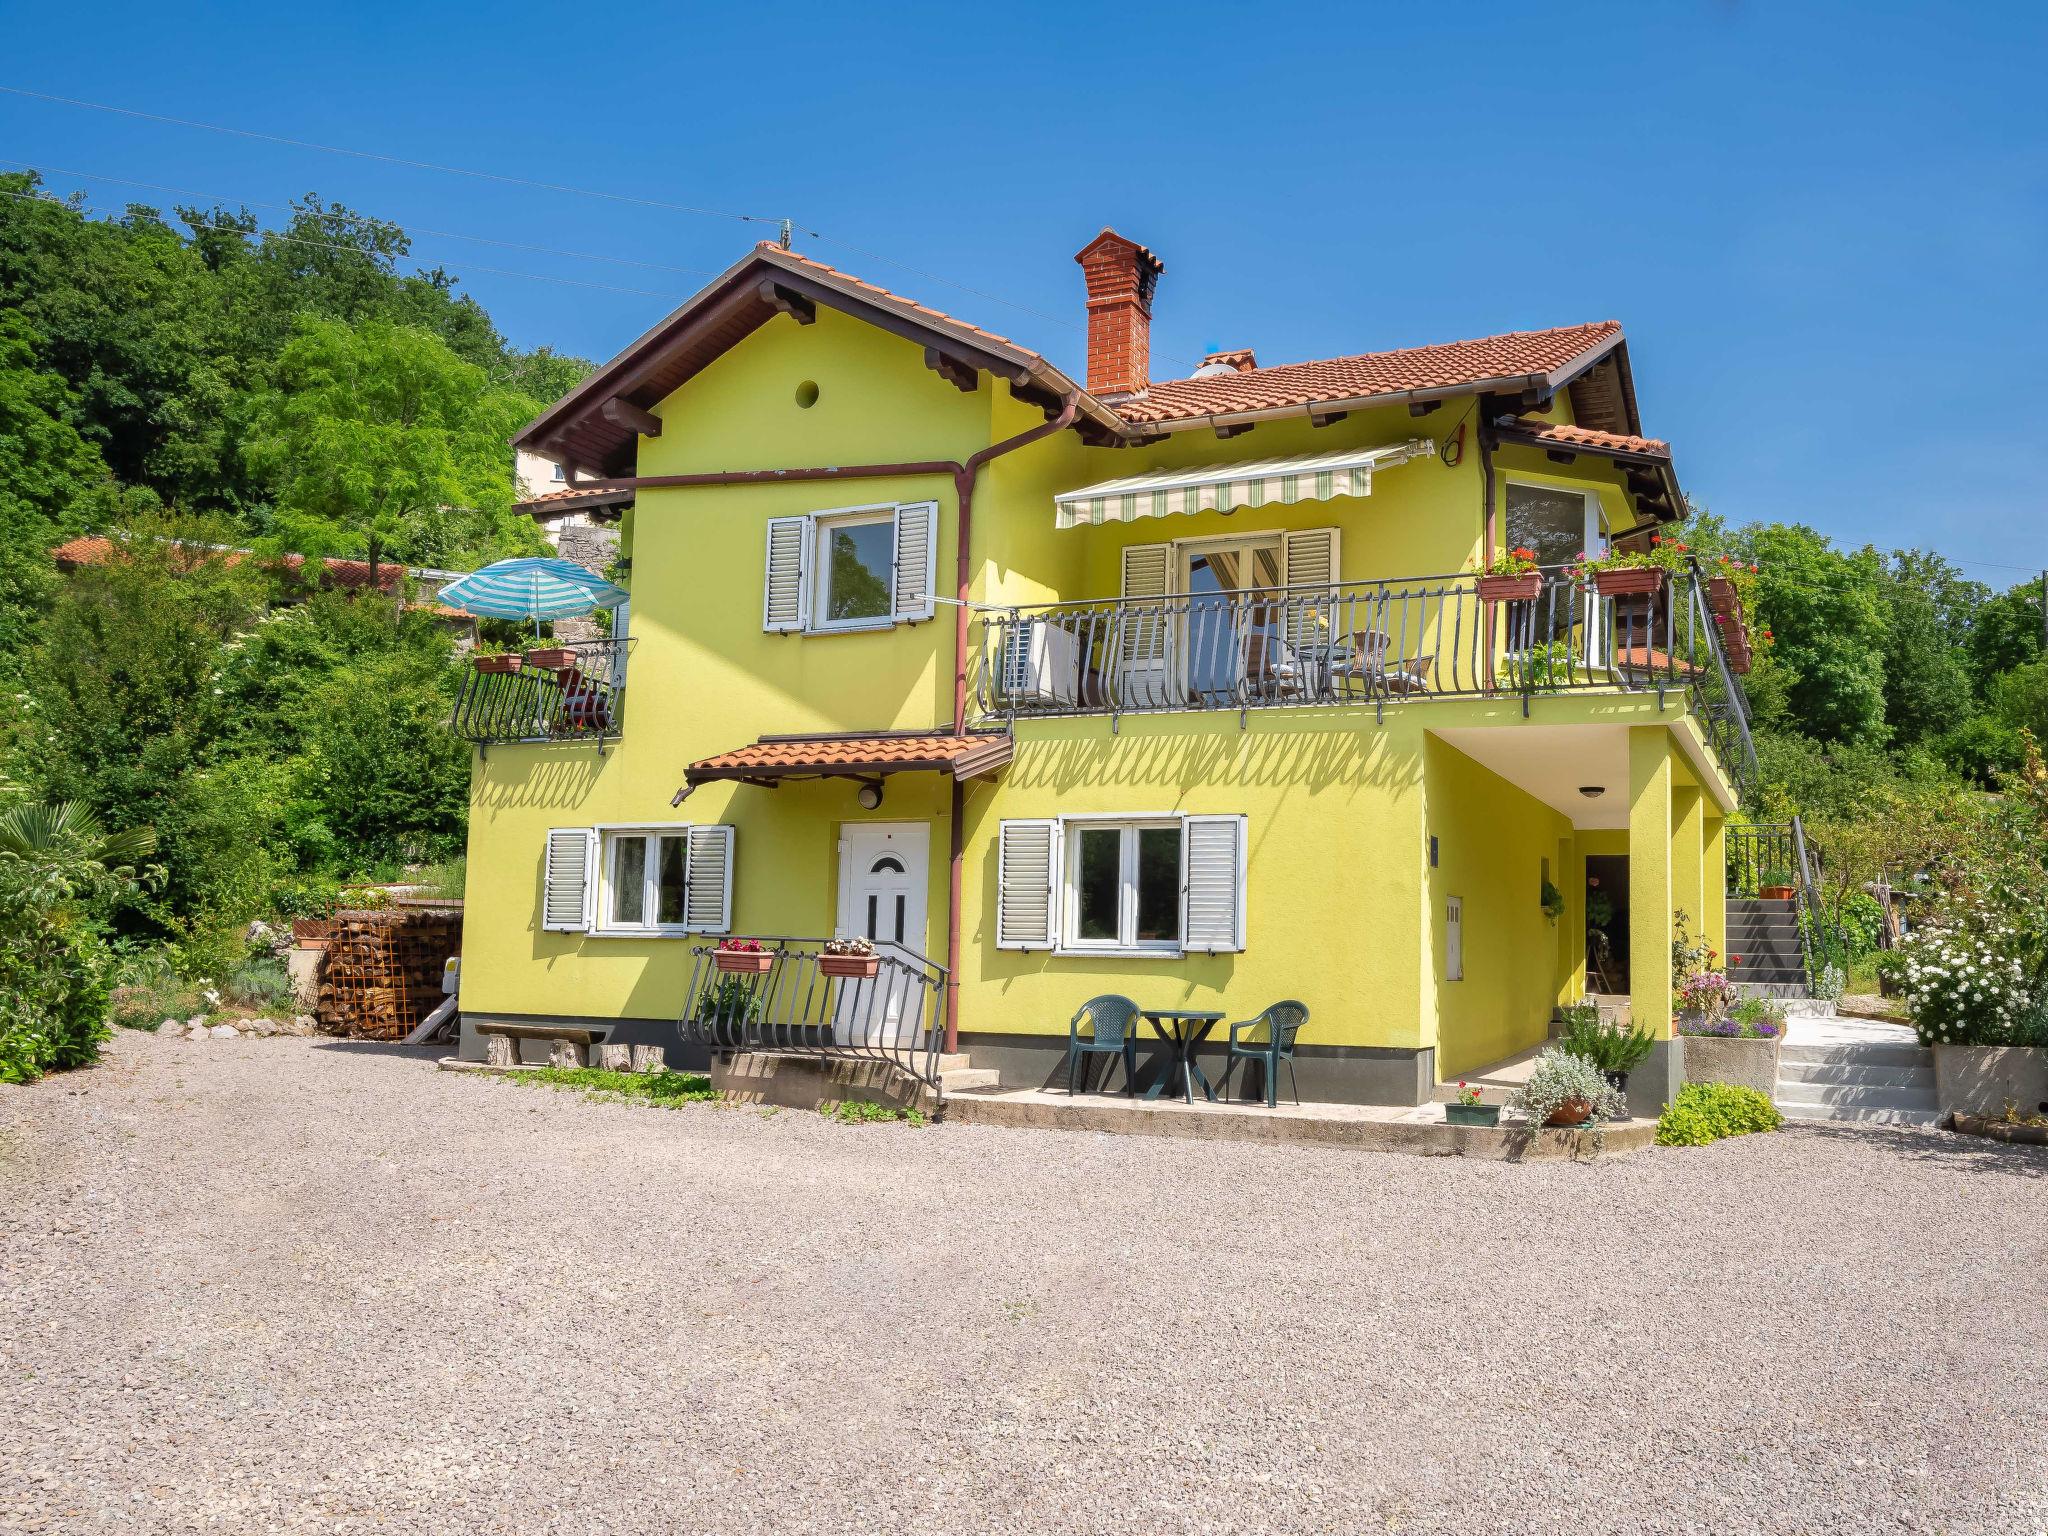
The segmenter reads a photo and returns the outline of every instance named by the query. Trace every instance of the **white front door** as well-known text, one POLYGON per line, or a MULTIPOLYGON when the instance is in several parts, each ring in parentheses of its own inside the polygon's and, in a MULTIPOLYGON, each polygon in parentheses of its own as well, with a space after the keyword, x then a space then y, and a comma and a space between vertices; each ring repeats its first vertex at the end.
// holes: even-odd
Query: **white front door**
POLYGON ((884 965, 874 981, 841 981, 835 1007, 835 1035, 842 1044, 891 1045, 905 1042, 919 1029, 930 1024, 923 966, 926 945, 929 827, 926 823, 860 823, 843 826, 839 842, 839 895, 835 937, 868 937, 883 956, 909 960, 909 967, 884 965))

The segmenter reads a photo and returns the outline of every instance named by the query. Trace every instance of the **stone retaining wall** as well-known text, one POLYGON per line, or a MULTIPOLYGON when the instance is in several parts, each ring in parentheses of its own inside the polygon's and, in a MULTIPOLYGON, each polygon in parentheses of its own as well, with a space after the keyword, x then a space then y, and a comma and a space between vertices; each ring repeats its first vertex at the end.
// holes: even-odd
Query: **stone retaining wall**
POLYGON ((1774 1097, 1778 1078, 1780 1040, 1708 1036, 1684 1036, 1683 1064, 1685 1081, 1724 1083, 1757 1089, 1768 1097, 1774 1097))

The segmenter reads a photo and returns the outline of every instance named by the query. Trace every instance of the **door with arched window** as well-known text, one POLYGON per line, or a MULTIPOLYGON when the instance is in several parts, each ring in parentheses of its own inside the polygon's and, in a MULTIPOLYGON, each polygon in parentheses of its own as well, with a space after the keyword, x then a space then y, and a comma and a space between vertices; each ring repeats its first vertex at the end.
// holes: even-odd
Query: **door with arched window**
POLYGON ((884 956, 910 961, 910 968, 884 965, 874 982, 842 983, 835 1007, 835 1033, 843 1044, 897 1045, 932 1021, 924 1019, 924 990, 916 969, 929 952, 926 939, 929 827, 922 823, 865 823, 844 826, 839 843, 840 876, 836 938, 867 937, 884 956))

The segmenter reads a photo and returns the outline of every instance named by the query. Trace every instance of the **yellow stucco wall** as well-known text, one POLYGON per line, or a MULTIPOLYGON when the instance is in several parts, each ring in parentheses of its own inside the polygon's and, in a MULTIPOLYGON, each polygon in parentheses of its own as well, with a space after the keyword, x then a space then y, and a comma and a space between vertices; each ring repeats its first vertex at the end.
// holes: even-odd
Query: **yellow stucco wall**
MULTIPOLYGON (((1439 1048, 1440 1071, 1467 1070, 1537 1039, 1550 1005, 1581 990, 1585 836, 1547 807, 1427 733, 1447 721, 1515 730, 1520 710, 1434 699, 1387 708, 1164 715, 1020 723, 1014 763, 968 792, 961 976, 968 1031, 1059 1033, 1083 996, 1118 989, 1151 1001, 1202 1001, 1241 1017, 1288 995, 1311 1006, 1309 1043, 1439 1048), (1249 826, 1248 948, 1240 954, 1178 960, 1078 959, 994 948, 995 827, 1002 819, 1088 812, 1241 812, 1249 826), (1442 981, 1444 896, 1464 898, 1466 981, 1442 981), (1537 900, 1543 858, 1569 904, 1555 929, 1537 900), (1428 832, 1439 836, 1440 867, 1427 869, 1428 832)), ((640 492, 632 523, 633 646, 621 738, 607 745, 491 746, 473 778, 462 1006, 469 1012, 673 1020, 683 1008, 689 941, 542 933, 538 913, 545 835, 550 827, 719 821, 735 826, 734 931, 823 936, 835 925, 838 828, 861 821, 923 821, 931 827, 926 953, 944 959, 948 790, 936 775, 895 775, 878 812, 860 811, 851 781, 703 788, 672 810, 688 762, 774 734, 942 726, 950 719, 953 610, 894 629, 812 636, 763 633, 761 569, 768 518, 844 506, 927 499, 938 502, 938 591, 953 589, 955 510, 950 476, 640 492)), ((1453 573, 1477 563, 1484 519, 1474 443, 1456 469, 1430 458, 1379 473, 1369 498, 1056 530, 1052 494, 1113 474, 1442 435, 1457 419, 1449 408, 1419 421, 1400 411, 1362 413, 1329 428, 1273 422, 1228 443, 1197 432, 1137 450, 1089 449, 1068 433, 991 463, 978 482, 971 566, 976 599, 1003 603, 1116 596, 1124 544, 1338 525, 1345 579, 1453 573)), ((662 402, 663 436, 641 442, 640 474, 957 458, 1044 419, 991 380, 963 395, 926 370, 916 347, 820 307, 814 326, 774 320, 662 402), (816 403, 798 405, 797 386, 815 383, 816 403)), ((1593 719, 1587 700, 1538 699, 1538 720, 1593 719)), ((1687 726, 1676 698, 1646 731, 1660 743, 1687 726)))

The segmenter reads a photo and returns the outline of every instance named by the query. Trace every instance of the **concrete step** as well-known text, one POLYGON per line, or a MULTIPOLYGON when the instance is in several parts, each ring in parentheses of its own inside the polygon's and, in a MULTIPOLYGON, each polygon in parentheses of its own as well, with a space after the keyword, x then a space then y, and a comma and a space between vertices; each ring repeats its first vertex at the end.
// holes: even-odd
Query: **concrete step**
POLYGON ((1903 1088, 1924 1088, 1930 1081, 1926 1071, 1919 1068, 1850 1062, 1824 1062, 1786 1061, 1781 1058, 1779 1080, 1781 1089, 1793 1083, 1852 1085, 1903 1088))
POLYGON ((1941 1116, 1933 1110, 1906 1110, 1869 1107, 1813 1106, 1781 1102, 1779 1107, 1787 1119, 1814 1122, 1848 1122, 1916 1126, 1934 1126, 1940 1124, 1941 1116))
POLYGON ((1932 1052, 1915 1044, 1864 1042, 1837 1044, 1806 1044, 1787 1042, 1780 1049, 1780 1065, 1788 1063, 1824 1063, 1900 1067, 1932 1072, 1932 1052))
POLYGON ((1868 1085, 1807 1082, 1780 1078, 1775 1099, 1782 1109, 1796 1105, 1824 1109, 1884 1109, 1933 1113, 1939 1107, 1931 1078, 1924 1085, 1900 1086, 1868 1085))
POLYGON ((973 1090, 994 1088, 1000 1083, 1000 1073, 997 1069, 960 1066, 945 1069, 940 1072, 941 1091, 948 1096, 973 1090))

